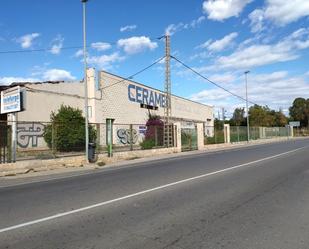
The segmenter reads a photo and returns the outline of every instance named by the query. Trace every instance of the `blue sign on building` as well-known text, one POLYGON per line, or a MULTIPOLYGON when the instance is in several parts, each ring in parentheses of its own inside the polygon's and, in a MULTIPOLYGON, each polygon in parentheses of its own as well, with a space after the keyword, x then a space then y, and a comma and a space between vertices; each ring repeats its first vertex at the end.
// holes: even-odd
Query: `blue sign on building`
POLYGON ((159 106, 164 108, 166 105, 166 98, 164 94, 162 93, 156 92, 146 88, 139 86, 131 84, 129 84, 128 87, 128 99, 133 102, 137 102, 142 104, 146 104, 152 106, 159 106))

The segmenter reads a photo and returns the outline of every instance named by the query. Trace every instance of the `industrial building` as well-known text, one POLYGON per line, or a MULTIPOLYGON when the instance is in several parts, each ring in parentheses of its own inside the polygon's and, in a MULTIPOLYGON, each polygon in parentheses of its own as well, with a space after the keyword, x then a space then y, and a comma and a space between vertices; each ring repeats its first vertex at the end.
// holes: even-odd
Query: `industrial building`
MULTIPOLYGON (((157 115, 163 118, 164 114, 164 107, 166 103, 165 93, 157 89, 148 86, 104 71, 100 71, 96 73, 95 69, 91 68, 87 70, 88 94, 88 106, 89 123, 105 125, 107 119, 114 119, 114 144, 124 144, 117 136, 117 129, 121 129, 126 125, 133 124, 138 136, 137 142, 142 140, 145 130, 145 126, 149 112, 157 115)), ((83 81, 77 81, 73 82, 48 82, 26 83, 14 83, 8 87, 19 86, 24 91, 23 104, 24 110, 17 113, 17 119, 18 123, 17 132, 17 140, 18 146, 23 148, 42 147, 45 143, 43 138, 44 126, 50 119, 51 112, 56 112, 61 105, 67 105, 84 111, 84 86, 83 81)), ((205 127, 209 127, 213 126, 213 107, 192 101, 172 94, 171 99, 171 122, 180 122, 183 127, 193 127, 197 123, 203 123, 205 127)), ((105 132, 101 132, 100 144, 105 145, 105 132)), ((6 117, 2 114, 1 119, 10 121, 10 113, 6 117)))

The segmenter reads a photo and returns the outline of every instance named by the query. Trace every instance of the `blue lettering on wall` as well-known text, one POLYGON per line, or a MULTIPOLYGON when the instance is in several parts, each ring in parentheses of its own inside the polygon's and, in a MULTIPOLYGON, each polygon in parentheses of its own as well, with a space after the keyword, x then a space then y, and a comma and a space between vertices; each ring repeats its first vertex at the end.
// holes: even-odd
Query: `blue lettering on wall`
POLYGON ((149 93, 147 89, 144 88, 143 91, 143 102, 145 105, 145 102, 148 106, 148 93, 149 93))
POLYGON ((149 89, 138 86, 129 83, 128 88, 128 99, 133 102, 136 102, 153 106, 156 106, 165 107, 166 103, 166 99, 164 94, 162 93, 156 92, 149 89))
POLYGON ((129 100, 135 102, 135 96, 136 96, 134 92, 135 90, 135 85, 130 84, 128 87, 128 96, 129 100))
POLYGON ((136 86, 136 102, 141 103, 143 103, 142 96, 142 88, 138 86, 136 86))
POLYGON ((154 100, 153 91, 150 91, 149 101, 149 105, 154 106, 154 100))
POLYGON ((163 95, 161 94, 159 94, 155 92, 155 106, 156 106, 160 105, 158 106, 164 107, 164 105, 162 103, 162 99, 163 95))

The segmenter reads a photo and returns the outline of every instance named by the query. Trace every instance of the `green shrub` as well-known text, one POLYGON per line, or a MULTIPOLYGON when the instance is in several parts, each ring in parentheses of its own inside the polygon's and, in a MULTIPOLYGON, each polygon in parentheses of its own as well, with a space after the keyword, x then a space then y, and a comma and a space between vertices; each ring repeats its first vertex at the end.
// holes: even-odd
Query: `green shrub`
MULTIPOLYGON (((62 105, 58 111, 58 113, 52 112, 50 118, 52 123, 46 126, 45 125, 44 135, 44 139, 50 148, 52 148, 58 151, 66 152, 69 151, 80 151, 84 150, 85 146, 85 119, 82 115, 82 111, 78 109, 67 106, 62 105)), ((95 129, 91 126, 89 126, 89 141, 95 142, 96 137, 96 133, 95 129)))
POLYGON ((153 139, 146 139, 140 143, 141 148, 144 149, 152 149, 155 145, 155 140, 153 139))

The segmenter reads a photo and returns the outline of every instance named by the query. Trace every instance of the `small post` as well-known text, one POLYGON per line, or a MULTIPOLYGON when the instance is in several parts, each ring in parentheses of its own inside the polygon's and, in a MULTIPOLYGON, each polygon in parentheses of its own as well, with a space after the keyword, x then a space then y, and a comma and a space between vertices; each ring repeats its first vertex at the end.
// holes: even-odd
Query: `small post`
POLYGON ((100 124, 96 124, 96 147, 98 152, 100 152, 100 147, 101 141, 100 143, 101 138, 100 137, 101 134, 100 131, 101 133, 100 128, 100 124))
POLYGON ((130 145, 130 150, 133 151, 133 126, 134 125, 130 124, 130 129, 129 127, 130 131, 130 143, 129 141, 130 145))
POLYGON ((106 141, 108 157, 112 157, 113 153, 112 149, 113 139, 113 125, 114 119, 106 119, 106 141))
POLYGON ((250 135, 249 120, 249 115, 248 100, 248 89, 247 74, 251 72, 250 71, 246 71, 244 72, 245 76, 245 80, 246 96, 246 105, 247 117, 246 121, 247 119, 247 142, 251 141, 250 140, 250 135))
POLYGON ((12 151, 11 154, 11 158, 12 162, 16 162, 16 157, 17 141, 17 124, 16 113, 12 113, 11 115, 12 121, 12 140, 11 147, 12 151))
POLYGON ((55 144, 55 136, 56 134, 55 129, 55 125, 56 124, 52 123, 52 153, 55 158, 56 156, 55 157, 56 153, 55 147, 56 149, 55 144))

